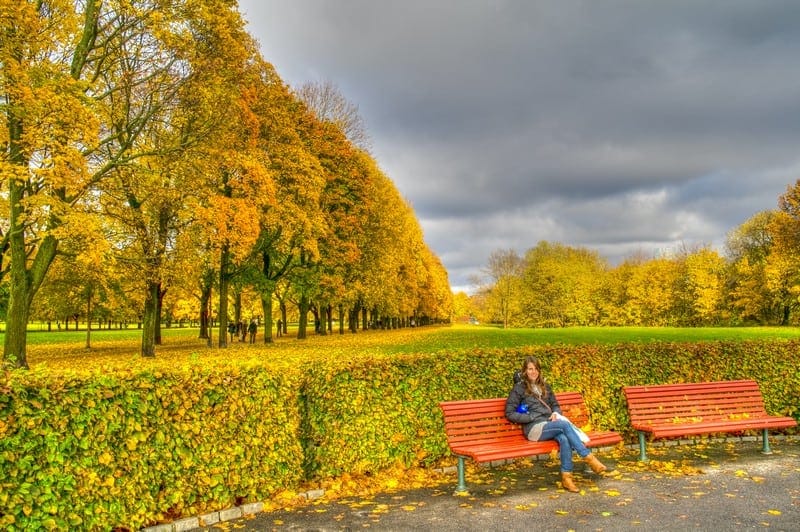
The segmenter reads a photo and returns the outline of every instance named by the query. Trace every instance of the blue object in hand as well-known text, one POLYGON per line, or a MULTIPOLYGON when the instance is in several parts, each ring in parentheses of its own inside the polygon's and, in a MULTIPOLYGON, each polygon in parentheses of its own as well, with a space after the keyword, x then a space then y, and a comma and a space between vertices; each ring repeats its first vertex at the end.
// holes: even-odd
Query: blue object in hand
POLYGON ((525 402, 521 402, 518 406, 516 410, 516 412, 521 413, 528 413, 528 407, 526 403, 525 402))

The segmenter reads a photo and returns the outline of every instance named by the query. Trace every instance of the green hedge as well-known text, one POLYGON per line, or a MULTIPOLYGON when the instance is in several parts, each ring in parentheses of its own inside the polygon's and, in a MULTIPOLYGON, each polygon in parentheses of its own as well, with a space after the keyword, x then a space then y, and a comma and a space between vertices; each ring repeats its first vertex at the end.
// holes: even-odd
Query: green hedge
POLYGON ((303 428, 306 478, 325 478, 348 472, 362 473, 379 470, 399 462, 406 466, 431 464, 448 455, 438 401, 506 396, 512 384, 512 375, 527 354, 541 358, 546 377, 556 391, 576 390, 583 393, 596 427, 619 431, 632 443, 636 437, 630 427, 622 388, 626 385, 745 379, 754 379, 759 382, 769 413, 800 417, 800 342, 753 341, 749 342, 657 343, 539 347, 510 350, 463 351, 447 354, 406 356, 394 358, 362 359, 348 363, 333 363, 317 366, 306 381, 306 412, 303 428))
POLYGON ((395 465, 430 465, 449 457, 438 401, 506 396, 512 383, 512 374, 528 353, 541 357, 546 377, 556 391, 575 390, 583 392, 596 426, 619 431, 633 442, 622 389, 624 385, 752 378, 759 382, 770 413, 800 417, 800 341, 752 341, 748 342, 664 343, 538 347, 509 350, 462 350, 458 352, 381 357, 355 354, 349 362, 333 358, 309 361, 287 370, 287 364, 246 362, 121 372, 60 375, 39 371, 7 371, 0 382, 0 528, 21 529, 134 529, 161 521, 270 498, 281 491, 299 489, 305 481, 330 478, 346 473, 376 472, 395 465))
POLYGON ((299 441, 298 374, 276 375, 259 368, 228 367, 211 369, 203 368, 66 377, 37 372, 14 371, 5 375, 0 404, 0 528, 23 529, 109 529, 117 526, 135 529, 154 522, 202 512, 250 500, 262 500, 288 485, 295 485, 301 480, 302 452, 299 441))

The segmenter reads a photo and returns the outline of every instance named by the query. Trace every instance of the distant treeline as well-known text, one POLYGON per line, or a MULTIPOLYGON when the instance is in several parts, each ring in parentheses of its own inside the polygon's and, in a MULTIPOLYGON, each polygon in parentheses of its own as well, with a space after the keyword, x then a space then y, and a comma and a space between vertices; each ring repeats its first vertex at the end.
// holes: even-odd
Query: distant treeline
POLYGON ((479 291, 474 295, 458 294, 455 300, 456 315, 474 316, 483 322, 501 323, 505 326, 554 327, 589 325, 640 326, 792 325, 800 322, 797 311, 800 300, 800 184, 799 180, 778 199, 779 210, 759 212, 727 235, 725 256, 708 246, 688 247, 669 256, 656 257, 632 256, 614 268, 594 250, 550 242, 541 242, 520 257, 514 250, 498 250, 491 255, 479 291))

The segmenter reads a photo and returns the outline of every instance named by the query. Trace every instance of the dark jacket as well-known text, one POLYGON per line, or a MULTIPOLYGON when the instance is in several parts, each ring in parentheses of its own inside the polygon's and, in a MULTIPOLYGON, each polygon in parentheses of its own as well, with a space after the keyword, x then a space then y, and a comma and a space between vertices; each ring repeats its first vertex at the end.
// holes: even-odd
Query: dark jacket
POLYGON ((540 401, 535 395, 526 395, 526 383, 523 381, 515 384, 508 396, 505 408, 505 416, 511 422, 523 425, 523 432, 527 435, 532 426, 543 421, 548 421, 553 412, 562 413, 557 400, 550 387, 545 382, 545 387, 548 395, 540 401), (525 413, 517 412, 518 406, 524 402, 527 406, 529 412, 525 413))

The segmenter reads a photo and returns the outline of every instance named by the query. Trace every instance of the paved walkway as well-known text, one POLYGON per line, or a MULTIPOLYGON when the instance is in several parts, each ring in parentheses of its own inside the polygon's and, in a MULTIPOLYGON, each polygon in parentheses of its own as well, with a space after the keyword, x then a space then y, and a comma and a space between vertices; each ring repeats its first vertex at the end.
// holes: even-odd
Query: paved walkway
POLYGON ((366 499, 319 500, 300 509, 264 513, 218 524, 200 530, 291 531, 347 531, 368 529, 385 531, 515 531, 519 530, 608 531, 648 530, 673 531, 697 530, 710 531, 743 530, 800 531, 800 439, 788 438, 772 443, 774 454, 768 457, 760 453, 761 444, 755 441, 721 442, 649 448, 650 463, 638 463, 638 449, 598 453, 605 463, 616 467, 616 473, 599 477, 589 472, 575 474, 582 493, 571 494, 557 487, 558 467, 556 462, 523 460, 495 468, 468 469, 467 479, 471 492, 469 496, 454 496, 455 472, 452 484, 434 488, 388 493, 366 499))

